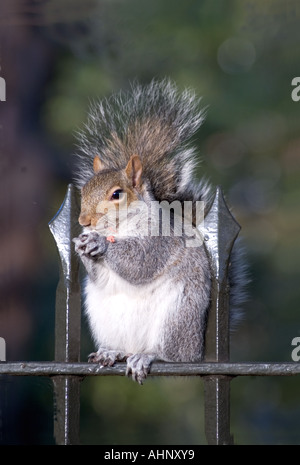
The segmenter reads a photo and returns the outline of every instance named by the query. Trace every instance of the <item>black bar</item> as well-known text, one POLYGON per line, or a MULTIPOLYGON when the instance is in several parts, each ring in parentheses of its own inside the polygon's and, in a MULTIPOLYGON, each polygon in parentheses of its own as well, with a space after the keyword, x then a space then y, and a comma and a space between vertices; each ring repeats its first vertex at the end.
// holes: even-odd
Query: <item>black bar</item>
POLYGON ((230 382, 231 378, 218 376, 207 376, 204 380, 205 410, 205 431, 208 443, 218 445, 228 445, 233 444, 233 437, 230 433, 230 382))
POLYGON ((57 445, 75 445, 79 444, 80 403, 80 379, 76 376, 66 376, 57 376, 53 379, 55 395, 54 400, 54 434, 57 445))
MULTIPOLYGON (((154 362, 148 376, 226 376, 230 377, 245 376, 294 376, 300 374, 300 363, 292 362, 265 362, 253 363, 249 362, 237 363, 216 363, 212 362, 198 363, 178 363, 154 362)), ((125 376, 126 367, 126 363, 117 363, 112 367, 103 367, 98 364, 90 364, 86 362, 71 363, 59 362, 27 362, 18 362, 0 363, 0 375, 25 376, 72 376, 82 377, 91 376, 125 376)))
MULTIPOLYGON (((57 288, 56 301, 55 336, 55 360, 59 362, 78 362, 80 358, 81 314, 81 304, 79 278, 79 263, 74 253, 72 239, 79 234, 79 227, 77 219, 79 214, 79 208, 74 187, 69 184, 63 204, 55 217, 49 224, 50 229, 55 239, 60 257, 60 280, 57 288)), ((80 380, 77 376, 73 378, 62 376, 54 380, 54 404, 55 408, 54 423, 54 435, 57 444, 79 444, 80 380)))
MULTIPOLYGON (((210 260, 212 275, 211 304, 208 317, 205 346, 205 361, 216 362, 229 362, 229 304, 228 271, 230 256, 233 245, 240 230, 240 227, 230 213, 224 199, 221 189, 217 187, 214 201, 204 221, 204 226, 201 231, 204 239, 204 243, 210 260)), ((204 382, 205 404, 205 428, 208 444, 229 444, 234 441, 230 433, 230 378, 206 378, 204 382)))

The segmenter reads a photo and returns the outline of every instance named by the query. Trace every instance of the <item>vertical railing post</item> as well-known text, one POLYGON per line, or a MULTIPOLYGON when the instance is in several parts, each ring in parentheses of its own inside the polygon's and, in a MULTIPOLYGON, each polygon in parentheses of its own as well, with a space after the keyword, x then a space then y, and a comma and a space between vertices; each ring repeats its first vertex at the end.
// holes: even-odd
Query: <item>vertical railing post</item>
MULTIPOLYGON (((240 229, 240 227, 230 213, 219 186, 216 191, 215 198, 209 212, 205 218, 204 224, 199 227, 204 239, 204 243, 210 260, 212 272, 212 281, 211 304, 206 333, 206 340, 205 361, 214 362, 229 362, 229 295, 228 272, 232 248, 240 229)), ((204 380, 205 410, 205 430, 208 444, 233 444, 233 439, 230 433, 230 376, 206 376, 204 380)))
MULTIPOLYGON (((4 440, 5 434, 5 430, 7 427, 7 390, 7 376, 3 375, 0 378, 0 445, 5 443, 4 440)), ((0 363, 6 363, 6 343, 4 338, 0 337, 0 363)))
POLYGON ((9 401, 8 396, 8 392, 10 391, 11 385, 10 387, 11 377, 8 375, 1 375, 0 378, 0 445, 6 445, 6 439, 9 438, 9 430, 11 429, 10 420, 9 408, 8 401, 9 401))
MULTIPOLYGON (((77 221, 79 210, 75 188, 69 184, 63 204, 56 215, 48 225, 55 239, 60 257, 60 280, 57 288, 55 322, 55 361, 78 362, 80 358, 81 309, 80 300, 79 269, 79 262, 75 256, 72 244, 72 239, 79 234, 79 226, 77 221)), ((54 380, 54 403, 55 407, 54 422, 54 436, 57 444, 79 444, 80 383, 80 379, 75 376, 56 376, 54 380)))

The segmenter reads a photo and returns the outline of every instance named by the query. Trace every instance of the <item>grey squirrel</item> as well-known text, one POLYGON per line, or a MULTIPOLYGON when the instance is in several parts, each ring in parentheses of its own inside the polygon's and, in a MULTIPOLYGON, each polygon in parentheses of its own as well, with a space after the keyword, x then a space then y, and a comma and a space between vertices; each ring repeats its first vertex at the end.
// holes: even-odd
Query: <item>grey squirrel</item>
MULTIPOLYGON (((135 84, 129 92, 116 94, 110 98, 93 104, 84 130, 79 133, 79 148, 75 182, 81 193, 81 212, 79 218, 84 233, 74 239, 75 249, 87 272, 85 288, 85 309, 97 351, 89 355, 89 361, 111 366, 117 361, 127 361, 127 374, 140 383, 146 378, 153 360, 188 362, 203 360, 206 322, 210 304, 211 272, 207 255, 196 224, 195 208, 184 208, 186 201, 188 206, 203 202, 205 212, 210 202, 210 189, 206 181, 193 181, 193 172, 196 162, 189 140, 203 122, 204 115, 193 92, 186 90, 181 94, 169 80, 154 81, 145 86, 135 84), (168 218, 169 234, 163 234, 162 215, 159 202, 179 208, 170 209, 168 218)), ((238 297, 242 294, 243 280, 237 271, 237 283, 232 278, 232 307, 236 307, 238 297)))

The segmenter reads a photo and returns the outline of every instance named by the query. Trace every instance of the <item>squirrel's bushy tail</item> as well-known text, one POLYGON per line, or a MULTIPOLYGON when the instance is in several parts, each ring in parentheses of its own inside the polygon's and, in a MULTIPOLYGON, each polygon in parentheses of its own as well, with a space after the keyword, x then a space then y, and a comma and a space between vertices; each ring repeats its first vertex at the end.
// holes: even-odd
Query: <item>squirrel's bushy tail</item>
POLYGON ((192 91, 186 90, 181 93, 169 80, 153 81, 145 87, 135 83, 128 92, 120 92, 107 99, 95 102, 91 106, 87 122, 83 131, 78 133, 79 145, 78 159, 79 165, 75 181, 78 187, 82 187, 93 175, 93 159, 97 154, 108 169, 123 169, 133 154, 139 155, 143 164, 143 172, 145 177, 149 182, 155 198, 160 201, 165 200, 171 201, 175 199, 194 200, 205 200, 208 193, 208 188, 206 182, 194 183, 192 174, 196 164, 196 159, 193 148, 189 144, 190 139, 200 126, 204 118, 204 111, 199 108, 199 100, 192 91))

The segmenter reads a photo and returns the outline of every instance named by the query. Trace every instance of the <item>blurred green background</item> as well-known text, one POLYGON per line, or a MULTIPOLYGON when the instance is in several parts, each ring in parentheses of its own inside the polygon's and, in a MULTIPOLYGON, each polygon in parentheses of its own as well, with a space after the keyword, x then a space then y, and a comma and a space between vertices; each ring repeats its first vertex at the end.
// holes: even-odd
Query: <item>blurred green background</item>
MULTIPOLYGON (((128 87, 133 79, 147 84, 152 78, 170 77, 181 88, 192 87, 208 108, 206 120, 195 140, 201 161, 197 176, 205 176, 214 185, 221 184, 235 216, 241 225, 252 279, 243 321, 237 331, 232 334, 231 361, 291 361, 292 339, 300 334, 299 302, 300 218, 300 103, 292 99, 292 79, 300 75, 300 5, 297 1, 279 0, 184 0, 54 0, 42 1, 2 0, 0 8, 0 73, 6 82, 6 102, 0 102, 1 231, 0 252, 0 335, 7 341, 7 360, 54 360, 54 340, 55 289, 58 281, 58 255, 47 225, 60 206, 71 177, 76 130, 82 126, 91 100, 128 87)), ((98 378, 84 379, 81 388, 81 440, 83 444, 205 444, 203 390, 202 379, 151 379, 141 388, 125 378, 98 378)), ((232 434, 238 444, 300 444, 299 378, 245 378, 232 380, 232 434)), ((53 444, 53 412, 51 380, 6 377, 5 384, 7 417, 5 430, 0 431, 0 442, 7 444, 53 444)), ((83 318, 82 361, 94 349, 83 318)))

